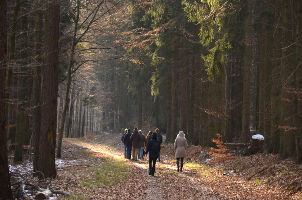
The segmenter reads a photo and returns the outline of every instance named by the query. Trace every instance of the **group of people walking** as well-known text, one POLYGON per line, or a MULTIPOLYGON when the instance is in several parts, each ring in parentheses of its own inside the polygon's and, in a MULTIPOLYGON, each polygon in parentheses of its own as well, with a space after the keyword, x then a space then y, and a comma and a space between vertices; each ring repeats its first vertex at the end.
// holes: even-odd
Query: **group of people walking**
MULTIPOLYGON (((140 159, 144 159, 144 155, 149 154, 149 175, 154 176, 155 170, 156 161, 158 160, 160 163, 160 150, 163 139, 161 134, 158 128, 155 129, 154 132, 149 131, 146 137, 142 132, 142 131, 135 128, 132 133, 130 129, 125 129, 121 139, 124 144, 124 155, 126 159, 131 159, 131 152, 132 154, 132 159, 135 160, 140 159)), ((184 159, 186 155, 186 150, 188 145, 183 131, 179 131, 174 143, 175 151, 175 155, 177 167, 177 171, 182 173, 183 167, 184 159)))

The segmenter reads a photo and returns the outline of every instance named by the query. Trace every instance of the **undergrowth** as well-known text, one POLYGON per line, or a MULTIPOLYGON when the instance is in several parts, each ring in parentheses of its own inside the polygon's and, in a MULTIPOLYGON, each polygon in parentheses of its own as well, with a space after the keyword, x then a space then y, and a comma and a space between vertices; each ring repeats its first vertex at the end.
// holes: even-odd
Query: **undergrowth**
POLYGON ((216 163, 231 159, 234 159, 235 157, 232 153, 228 153, 228 150, 224 143, 223 143, 221 134, 217 133, 219 134, 216 134, 217 138, 216 139, 212 139, 212 142, 215 143, 215 144, 217 148, 213 148, 213 147, 210 148, 211 150, 208 154, 214 159, 209 162, 216 163))

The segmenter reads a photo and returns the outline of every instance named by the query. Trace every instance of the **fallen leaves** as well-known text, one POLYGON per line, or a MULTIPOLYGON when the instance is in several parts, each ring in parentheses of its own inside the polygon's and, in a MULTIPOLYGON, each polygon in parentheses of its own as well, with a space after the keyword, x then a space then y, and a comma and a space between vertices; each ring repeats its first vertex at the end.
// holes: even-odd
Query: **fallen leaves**
POLYGON ((32 169, 29 162, 18 166, 11 166, 13 187, 21 189, 22 183, 26 185, 25 189, 31 199, 39 191, 43 191, 48 188, 52 191, 63 191, 54 195, 53 198, 66 199, 301 199, 302 171, 302 166, 296 164, 290 160, 280 160, 276 155, 264 154, 258 154, 246 157, 238 157, 218 163, 207 164, 206 159, 210 159, 207 153, 210 150, 199 146, 190 146, 187 152, 188 158, 184 165, 184 172, 180 173, 176 171, 173 145, 163 145, 161 153, 163 162, 157 164, 155 177, 149 176, 147 172, 147 161, 141 161, 135 162, 123 159, 123 147, 120 141, 120 135, 108 135, 105 134, 78 139, 63 139, 63 158, 56 161, 59 176, 55 179, 38 180, 31 175, 32 169), (65 192, 71 194, 63 196, 65 192))

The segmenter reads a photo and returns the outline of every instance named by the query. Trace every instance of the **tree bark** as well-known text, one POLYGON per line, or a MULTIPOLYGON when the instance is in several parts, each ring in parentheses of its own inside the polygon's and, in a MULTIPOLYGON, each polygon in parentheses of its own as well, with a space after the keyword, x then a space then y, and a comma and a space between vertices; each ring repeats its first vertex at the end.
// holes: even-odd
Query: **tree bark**
POLYGON ((84 106, 84 112, 82 118, 81 132, 80 136, 83 137, 85 136, 85 129, 86 117, 86 113, 87 107, 85 108, 84 106))
POLYGON ((258 129, 258 76, 258 37, 255 26, 256 26, 257 8, 259 1, 257 0, 253 0, 250 2, 251 10, 251 25, 253 26, 251 29, 250 37, 249 37, 251 44, 251 61, 250 65, 249 84, 249 111, 250 109, 249 116, 249 128, 252 133, 258 129))
MULTIPOLYGON (((302 82, 301 78, 302 74, 302 68, 301 70, 302 64, 302 60, 300 55, 302 50, 302 40, 301 42, 302 34, 302 19, 301 21, 302 15, 302 5, 301 1, 296 1, 295 9, 295 13, 296 33, 296 38, 295 38, 297 43, 296 46, 296 66, 300 68, 297 72, 296 78, 296 82, 297 90, 301 92, 302 86, 302 82)), ((301 100, 302 98, 302 94, 297 94, 298 101, 297 102, 297 114, 295 122, 295 126, 297 127, 297 130, 295 134, 296 155, 296 159, 298 163, 302 163, 302 133, 301 135, 302 127, 302 104, 301 100)))
POLYGON ((70 106, 69 110, 69 114, 67 115, 69 115, 67 120, 67 124, 65 132, 65 137, 70 137, 70 134, 72 133, 70 133, 72 125, 73 120, 71 119, 73 119, 74 107, 74 89, 71 93, 70 106))
POLYGON ((143 117, 143 90, 142 86, 139 86, 138 93, 138 129, 142 129, 143 117))
POLYGON ((4 199, 12 199, 12 195, 11 190, 8 163, 7 147, 6 140, 6 136, 5 127, 6 123, 5 110, 5 81, 7 62, 7 0, 2 0, 0 3, 0 86, 1 84, 0 91, 0 175, 1 179, 0 190, 0 197, 4 199))
POLYGON ((81 137, 81 133, 82 121, 82 108, 83 108, 81 99, 79 99, 79 112, 78 123, 77 121, 78 126, 76 131, 77 133, 77 137, 81 137))
POLYGON ((296 96, 292 91, 296 89, 295 74, 294 72, 295 68, 294 64, 295 62, 295 56, 291 53, 296 50, 292 48, 282 48, 295 42, 295 36, 293 33, 295 29, 294 26, 292 12, 293 1, 291 0, 282 3, 283 8, 281 12, 281 21, 284 27, 281 32, 282 32, 281 43, 282 46, 281 51, 281 81, 282 85, 281 92, 281 127, 291 127, 287 131, 286 128, 281 128, 280 141, 280 148, 279 152, 282 158, 291 157, 295 156, 295 135, 296 133, 294 121, 297 113, 296 102, 297 101, 296 96))
POLYGON ((77 42, 76 43, 77 40, 78 24, 80 12, 80 0, 77 0, 77 4, 76 9, 77 7, 77 13, 75 21, 73 36, 72 44, 71 49, 71 53, 70 55, 68 68, 67 79, 66 91, 65 98, 65 103, 62 114, 61 122, 61 126, 59 130, 58 140, 57 155, 58 158, 61 158, 61 152, 62 142, 64 131, 65 122, 66 118, 67 110, 69 106, 70 99, 69 98, 71 88, 72 76, 72 70, 74 63, 74 59, 75 49, 77 42))
POLYGON ((58 58, 59 48, 58 44, 59 36, 60 8, 60 0, 48 0, 48 7, 46 25, 46 35, 47 33, 46 42, 46 63, 43 72, 44 76, 42 102, 43 102, 41 124, 40 146, 39 151, 38 170, 44 175, 44 178, 51 177, 56 177, 55 156, 56 132, 57 103, 58 87, 58 58))
POLYGON ((167 131, 167 140, 168 142, 172 142, 174 139, 175 134, 176 136, 176 127, 177 113, 176 115, 177 109, 177 100, 176 89, 177 71, 176 69, 171 69, 171 80, 170 97, 171 99, 169 115, 167 131))
POLYGON ((28 18, 26 13, 29 9, 29 3, 27 0, 23 0, 22 4, 20 24, 20 42, 19 40, 21 50, 19 60, 20 58, 18 69, 18 73, 16 77, 17 79, 17 95, 16 118, 16 146, 14 154, 14 162, 21 162, 23 159, 23 147, 26 134, 26 121, 26 113, 25 115, 26 105, 26 100, 27 90, 23 87, 27 84, 25 75, 28 71, 25 67, 28 63, 27 54, 29 53, 28 50, 24 50, 28 47, 28 41, 29 39, 27 34, 28 30, 28 18))
MULTIPOLYGON (((6 96, 7 101, 6 105, 7 123, 8 125, 17 123, 16 122, 16 110, 15 106, 9 101, 13 98, 14 92, 13 88, 14 82, 14 69, 13 65, 12 65, 15 58, 16 42, 16 34, 18 21, 19 13, 21 6, 21 2, 20 0, 16 0, 13 15, 12 25, 9 37, 9 45, 8 58, 8 62, 10 66, 8 68, 6 86, 7 87, 6 96)), ((8 126, 7 130, 7 134, 15 143, 15 135, 16 130, 15 126, 8 126)))
MULTIPOLYGON (((40 135, 41 123, 41 73, 42 57, 41 53, 42 45, 42 36, 43 18, 43 14, 42 10, 38 9, 35 16, 36 20, 35 25, 35 55, 36 65, 34 69, 33 88, 33 103, 34 107, 33 114, 33 139, 34 151, 33 168, 34 173, 38 170, 39 150, 40 135)), ((39 8, 40 2, 36 4, 39 8)))

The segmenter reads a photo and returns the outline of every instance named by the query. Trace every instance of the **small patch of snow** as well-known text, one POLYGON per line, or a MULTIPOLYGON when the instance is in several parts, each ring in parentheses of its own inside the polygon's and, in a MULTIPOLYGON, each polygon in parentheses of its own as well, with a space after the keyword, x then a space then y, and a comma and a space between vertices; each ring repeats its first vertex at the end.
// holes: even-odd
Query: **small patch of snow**
POLYGON ((19 174, 24 175, 32 173, 33 169, 32 163, 28 161, 29 162, 27 162, 23 164, 13 165, 9 165, 9 171, 12 173, 21 173, 19 174))
POLYGON ((50 196, 52 193, 49 189, 48 187, 46 190, 45 190, 41 192, 47 196, 50 196))
POLYGON ((80 165, 86 162, 87 160, 84 159, 70 160, 56 159, 55 163, 56 163, 57 168, 60 169, 65 167, 69 167, 73 166, 80 165))
POLYGON ((253 135, 252 138, 252 139, 257 140, 264 140, 264 136, 260 134, 255 134, 257 135, 253 135))
POLYGON ((61 159, 57 159, 56 161, 55 159, 55 163, 58 168, 63 168, 64 166, 64 161, 61 159))

